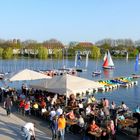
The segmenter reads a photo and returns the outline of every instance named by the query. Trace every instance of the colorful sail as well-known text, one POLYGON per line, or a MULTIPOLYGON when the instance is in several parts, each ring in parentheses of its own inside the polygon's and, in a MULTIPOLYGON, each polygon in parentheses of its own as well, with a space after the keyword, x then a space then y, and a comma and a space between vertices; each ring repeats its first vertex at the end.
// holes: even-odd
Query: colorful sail
POLYGON ((103 66, 103 68, 107 69, 111 69, 115 68, 114 65, 114 64, 109 51, 108 50, 107 54, 105 54, 103 66))
POLYGON ((81 51, 78 51, 75 56, 75 67, 80 67, 82 59, 80 52, 81 51))
POLYGON ((108 61, 107 56, 103 64, 103 67, 108 67, 108 61))
POLYGON ((77 59, 77 66, 80 66, 81 64, 82 57, 81 56, 80 52, 78 50, 77 59))
POLYGON ((107 57, 107 53, 105 53, 105 55, 103 59, 105 61, 107 57))

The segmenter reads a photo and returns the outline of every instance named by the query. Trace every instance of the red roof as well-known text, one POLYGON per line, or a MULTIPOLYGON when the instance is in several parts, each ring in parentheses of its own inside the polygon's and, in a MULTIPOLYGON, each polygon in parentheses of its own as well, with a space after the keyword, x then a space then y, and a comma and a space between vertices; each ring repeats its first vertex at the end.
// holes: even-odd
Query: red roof
POLYGON ((81 42, 77 45, 83 47, 93 47, 94 46, 93 43, 89 42, 81 42))
POLYGON ((45 46, 45 47, 49 49, 58 48, 56 49, 64 48, 64 45, 61 43, 47 43, 43 45, 45 46))

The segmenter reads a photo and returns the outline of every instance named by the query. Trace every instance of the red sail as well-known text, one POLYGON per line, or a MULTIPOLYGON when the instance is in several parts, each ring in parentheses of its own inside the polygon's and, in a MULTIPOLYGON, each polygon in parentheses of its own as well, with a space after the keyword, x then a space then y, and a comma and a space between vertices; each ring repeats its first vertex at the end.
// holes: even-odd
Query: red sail
POLYGON ((103 67, 107 67, 108 65, 108 61, 107 56, 103 64, 103 67))

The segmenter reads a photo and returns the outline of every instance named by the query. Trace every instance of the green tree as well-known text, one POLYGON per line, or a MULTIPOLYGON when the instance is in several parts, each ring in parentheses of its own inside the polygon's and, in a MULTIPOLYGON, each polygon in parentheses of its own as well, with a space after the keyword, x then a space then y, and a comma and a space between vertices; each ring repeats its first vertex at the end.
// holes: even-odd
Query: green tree
POLYGON ((100 57, 101 56, 100 49, 101 48, 99 48, 95 46, 94 46, 91 51, 91 56, 92 58, 96 58, 96 59, 100 57))
POLYGON ((111 50, 111 46, 109 44, 105 43, 103 45, 99 46, 101 50, 101 53, 104 54, 107 50, 111 50))
POLYGON ((68 56, 72 56, 75 55, 75 50, 72 48, 68 48, 68 52, 67 50, 68 56))
POLYGON ((58 58, 61 59, 63 58, 63 50, 62 49, 58 49, 58 58))
POLYGON ((76 51, 84 51, 86 48, 79 44, 77 45, 76 46, 76 47, 72 48, 76 51))
POLYGON ((3 49, 4 48, 0 48, 0 57, 2 57, 3 49))
POLYGON ((58 59, 59 55, 59 52, 57 48, 54 48, 53 51, 53 57, 58 59))
POLYGON ((33 43, 26 44, 26 46, 24 46, 24 49, 27 51, 23 53, 25 54, 23 55, 28 56, 32 58, 36 58, 38 53, 38 49, 43 46, 42 45, 41 43, 37 43, 35 42, 33 43))
POLYGON ((13 49, 11 48, 6 48, 3 50, 2 57, 2 58, 7 59, 11 59, 13 56, 13 49))
POLYGON ((62 58, 63 55, 62 50, 63 49, 54 48, 53 51, 53 57, 57 59, 62 58))
POLYGON ((140 52, 140 46, 137 46, 138 51, 140 52))
POLYGON ((130 57, 134 57, 139 53, 138 49, 134 48, 135 49, 132 49, 129 55, 130 57))
POLYGON ((47 49, 44 47, 40 46, 39 48, 38 46, 38 51, 37 58, 42 59, 47 59, 48 57, 48 49, 47 49))

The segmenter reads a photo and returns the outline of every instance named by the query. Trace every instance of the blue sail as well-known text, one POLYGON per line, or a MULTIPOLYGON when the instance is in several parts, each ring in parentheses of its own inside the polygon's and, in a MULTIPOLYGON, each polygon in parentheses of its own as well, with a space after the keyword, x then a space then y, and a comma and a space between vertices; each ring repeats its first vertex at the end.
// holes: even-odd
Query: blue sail
POLYGON ((135 72, 139 71, 138 70, 138 67, 139 59, 138 55, 136 56, 135 67, 135 72))
POLYGON ((81 56, 80 52, 78 50, 77 59, 77 66, 80 66, 81 64, 82 57, 81 56))

